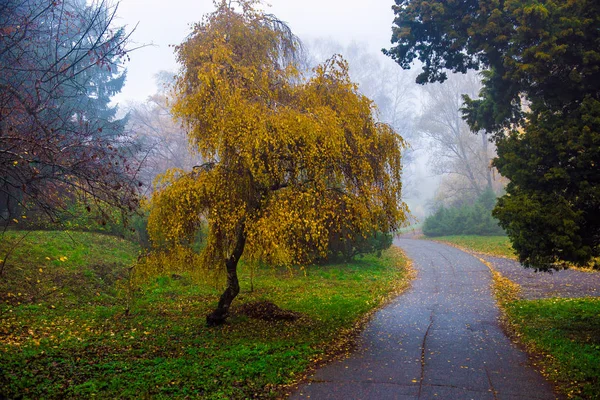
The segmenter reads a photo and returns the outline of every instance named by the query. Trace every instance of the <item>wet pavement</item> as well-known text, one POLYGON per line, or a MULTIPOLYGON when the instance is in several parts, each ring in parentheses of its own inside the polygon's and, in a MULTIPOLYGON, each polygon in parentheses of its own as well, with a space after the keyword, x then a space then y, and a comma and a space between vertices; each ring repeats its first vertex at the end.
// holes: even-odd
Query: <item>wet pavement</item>
POLYGON ((357 351, 348 358, 333 363, 320 369, 292 395, 291 399, 507 399, 556 399, 552 388, 541 375, 529 366, 527 356, 506 337, 498 325, 498 311, 490 291, 491 277, 488 268, 474 257, 447 245, 422 240, 396 239, 394 243, 402 248, 413 261, 417 276, 410 289, 376 314, 363 333, 357 351))
POLYGON ((574 269, 562 270, 551 272, 537 272, 533 269, 529 268, 524 268, 519 262, 509 259, 477 254, 481 258, 492 264, 493 268, 507 278, 520 285, 521 289, 520 295, 526 299, 537 299, 557 297, 571 298, 580 297, 596 297, 600 296, 600 272, 588 272, 574 269))

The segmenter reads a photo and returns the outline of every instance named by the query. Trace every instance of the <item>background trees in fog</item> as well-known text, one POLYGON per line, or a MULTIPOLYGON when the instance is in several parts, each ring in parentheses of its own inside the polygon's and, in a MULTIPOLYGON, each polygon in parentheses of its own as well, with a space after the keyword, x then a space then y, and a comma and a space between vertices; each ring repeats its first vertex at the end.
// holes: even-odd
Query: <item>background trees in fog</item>
POLYGON ((490 141, 487 133, 483 130, 474 134, 462 117, 461 109, 464 95, 476 98, 481 86, 477 73, 453 74, 442 84, 431 84, 423 87, 423 108, 416 126, 426 145, 430 167, 433 173, 443 176, 434 200, 434 208, 441 206, 459 206, 465 204, 471 204, 488 189, 498 192, 502 189, 504 182, 491 165, 491 161, 495 156, 495 146, 490 141))
POLYGON ((152 187, 153 181, 157 175, 165 173, 168 169, 175 168, 190 171, 195 166, 201 164, 201 157, 190 148, 187 135, 180 122, 176 121, 171 112, 169 100, 170 91, 174 80, 174 73, 166 71, 161 71, 156 76, 158 91, 143 103, 129 105, 129 114, 128 129, 136 139, 141 147, 139 155, 142 164, 139 177, 144 184, 144 193, 148 194, 152 187))

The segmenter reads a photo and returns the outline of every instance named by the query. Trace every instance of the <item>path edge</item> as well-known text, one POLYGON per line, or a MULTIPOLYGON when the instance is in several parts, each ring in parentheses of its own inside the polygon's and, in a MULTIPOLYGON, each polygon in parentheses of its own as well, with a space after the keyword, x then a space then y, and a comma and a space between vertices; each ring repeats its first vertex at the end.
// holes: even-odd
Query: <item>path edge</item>
POLYGON ((406 252, 393 243, 390 249, 393 251, 398 252, 405 261, 406 276, 394 289, 387 294, 377 306, 361 316, 351 328, 347 328, 341 331, 338 339, 330 343, 326 348, 325 353, 325 357, 311 361, 310 365, 306 368, 302 375, 300 375, 291 383, 284 385, 279 385, 275 391, 280 399, 287 399, 302 385, 309 382, 311 376, 320 368, 332 363, 349 357, 357 348, 360 343, 361 335, 369 322, 371 322, 375 314, 390 304, 394 300, 408 291, 412 286, 413 281, 417 278, 417 271, 414 269, 412 260, 407 256, 406 252))
POLYGON ((511 321, 506 311, 506 306, 509 302, 523 300, 521 286, 504 275, 495 269, 492 263, 479 256, 489 256, 507 259, 516 261, 508 257, 488 254, 475 251, 449 242, 433 240, 436 242, 444 244, 458 249, 474 257, 482 263, 489 269, 492 276, 492 291, 500 313, 498 318, 499 324, 502 330, 515 345, 527 354, 528 358, 528 363, 534 370, 538 371, 551 386, 557 399, 563 399, 567 398, 561 387, 560 382, 551 379, 547 371, 548 366, 545 361, 547 358, 552 357, 549 353, 544 351, 534 344, 524 342, 519 329, 519 325, 511 321))

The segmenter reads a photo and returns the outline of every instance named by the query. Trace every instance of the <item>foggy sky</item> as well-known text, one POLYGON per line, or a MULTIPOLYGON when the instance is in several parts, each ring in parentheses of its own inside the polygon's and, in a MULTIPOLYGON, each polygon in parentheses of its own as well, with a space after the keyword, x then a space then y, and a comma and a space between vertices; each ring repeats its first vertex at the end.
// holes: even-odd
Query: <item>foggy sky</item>
MULTIPOLYGON (((126 25, 128 33, 137 25, 132 35, 131 47, 148 45, 131 53, 131 61, 125 64, 127 71, 127 80, 121 93, 114 97, 115 102, 142 102, 156 92, 155 74, 162 70, 176 71, 178 67, 171 45, 179 45, 189 33, 192 24, 201 21, 204 14, 214 11, 213 0, 120 0, 115 25, 119 26, 126 25)), ((391 8, 395 0, 270 0, 265 10, 287 23, 295 34, 302 40, 308 42, 318 39, 327 39, 345 46, 353 42, 365 44, 369 53, 385 58, 379 50, 390 47, 391 32, 394 15, 391 8)), ((405 198, 412 210, 414 215, 422 218, 427 212, 425 205, 437 186, 439 179, 428 172, 426 153, 419 153, 412 167, 419 187, 411 188, 405 187, 407 192, 419 192, 416 197, 405 198)))
MULTIPOLYGON (((202 16, 214 10, 213 0, 120 0, 117 13, 116 25, 126 25, 129 32, 138 24, 132 36, 132 46, 149 45, 131 53, 131 61, 126 63, 127 79, 122 93, 114 98, 118 102, 130 100, 142 101, 155 92, 154 75, 161 70, 176 70, 177 66, 171 45, 176 45, 182 42, 190 31, 190 25, 201 20, 202 16)), ((372 52, 379 52, 381 48, 390 46, 391 30, 393 19, 392 5, 394 0, 269 0, 266 10, 289 24, 293 32, 303 40, 319 38, 330 38, 345 45, 353 41, 366 43, 372 52)))

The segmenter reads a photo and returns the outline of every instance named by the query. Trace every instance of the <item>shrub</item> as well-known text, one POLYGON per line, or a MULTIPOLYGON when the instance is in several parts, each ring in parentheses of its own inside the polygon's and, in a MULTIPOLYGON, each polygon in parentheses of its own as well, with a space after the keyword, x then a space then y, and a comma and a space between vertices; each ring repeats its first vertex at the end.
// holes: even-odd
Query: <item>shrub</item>
POLYGON ((374 232, 374 233, 365 237, 361 235, 350 235, 350 238, 346 237, 334 237, 330 238, 328 255, 326 261, 332 261, 341 259, 347 261, 352 259, 357 256, 372 253, 378 254, 376 256, 381 256, 382 251, 387 249, 391 246, 393 238, 392 234, 379 232, 374 232))
POLYGON ((479 235, 483 236, 504 235, 505 233, 499 225, 497 220, 492 216, 491 211, 495 204, 496 198, 494 193, 490 188, 481 195, 473 205, 466 205, 448 208, 442 207, 433 214, 425 219, 423 226, 423 233, 429 237, 452 235, 479 235))

